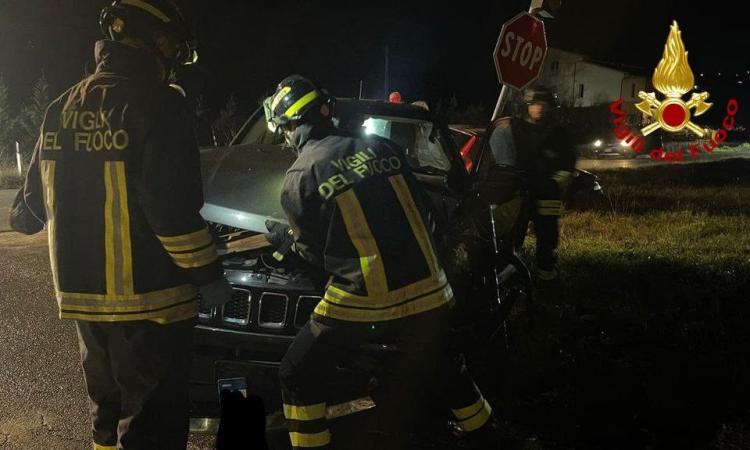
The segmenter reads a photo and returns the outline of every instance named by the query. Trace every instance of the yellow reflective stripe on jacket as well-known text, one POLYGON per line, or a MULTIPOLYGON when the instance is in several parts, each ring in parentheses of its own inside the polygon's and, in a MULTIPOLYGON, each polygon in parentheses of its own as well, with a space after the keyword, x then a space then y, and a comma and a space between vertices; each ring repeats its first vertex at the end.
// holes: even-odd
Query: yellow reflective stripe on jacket
POLYGON ((125 166, 123 161, 105 161, 103 171, 105 191, 104 217, 105 229, 105 268, 107 293, 113 295, 133 293, 133 275, 132 248, 130 232, 130 223, 125 166))
POLYGON ((332 303, 324 298, 316 307, 314 311, 316 314, 341 320, 358 322, 385 321, 406 317, 428 311, 439 307, 450 302, 453 297, 453 292, 448 284, 445 287, 436 292, 416 298, 401 304, 390 307, 379 309, 367 309, 355 307, 348 307, 332 303))
POLYGON ((370 296, 361 296, 347 292, 331 284, 327 289, 324 296, 326 300, 332 303, 363 308, 379 308, 392 306, 418 297, 426 293, 433 292, 444 287, 447 283, 447 278, 444 271, 441 269, 437 278, 428 278, 387 293, 387 295, 378 297, 370 296))
POLYGON ((398 198, 403 210, 406 215, 412 230, 430 270, 432 276, 436 276, 439 266, 434 248, 433 249, 421 216, 417 208, 403 175, 398 175, 392 176, 388 179, 398 198))
POLYGON ((149 320, 161 324, 167 324, 194 318, 198 315, 198 301, 191 301, 185 303, 176 305, 163 310, 154 311, 142 313, 126 314, 96 314, 81 312, 74 312, 60 311, 60 319, 66 319, 102 322, 116 322, 142 320, 149 320))
POLYGON ((100 445, 96 443, 93 443, 93 450, 117 450, 117 446, 110 446, 100 445))
POLYGON ((307 421, 320 419, 326 417, 326 403, 320 403, 311 405, 301 406, 285 404, 283 406, 283 411, 284 415, 287 419, 307 421))
POLYGON ((482 399, 483 403, 482 403, 481 407, 477 413, 471 417, 463 420, 458 420, 457 425, 465 432, 469 432, 474 431, 482 427, 488 421, 491 416, 492 412, 492 408, 486 400, 482 399))
POLYGON ((196 252, 186 253, 169 253, 177 266, 184 268, 188 268, 201 267, 209 264, 217 259, 218 255, 214 246, 210 244, 210 246, 196 252))
POLYGON ((195 242, 205 238, 205 236, 211 236, 208 230, 208 226, 201 229, 184 235, 166 236, 159 235, 158 237, 162 244, 166 246, 170 245, 185 245, 195 243, 195 242))
POLYGON ((115 253, 114 230, 114 196, 111 171, 111 161, 104 162, 104 171, 103 175, 105 190, 104 217, 105 229, 104 243, 105 251, 106 289, 108 294, 113 295, 118 294, 115 284, 116 283, 115 268, 115 253))
POLYGON ((303 108, 310 103, 316 99, 319 95, 317 91, 312 91, 307 94, 301 98, 285 111, 283 115, 289 118, 293 116, 297 113, 303 108))
POLYGON ((141 294, 104 295, 100 294, 78 293, 58 292, 57 297, 59 305, 62 309, 86 312, 110 312, 157 309, 188 300, 196 298, 198 293, 197 288, 189 284, 141 294))
POLYGON ((203 267, 215 261, 218 257, 211 235, 207 227, 197 231, 185 235, 171 236, 157 236, 166 250, 177 266, 187 269, 203 267))
POLYGON ((473 416, 479 412, 483 406, 485 402, 484 396, 480 396, 476 402, 469 406, 463 408, 457 409, 452 409, 454 416, 459 420, 464 420, 469 418, 473 416))
POLYGON ((383 260, 374 237, 370 229, 363 211, 354 191, 350 189, 336 197, 336 201, 343 219, 348 234, 359 255, 360 264, 366 287, 368 296, 383 296, 387 294, 388 290, 383 260))
POLYGON ((53 283, 56 290, 59 290, 59 282, 57 262, 56 229, 55 213, 54 212, 56 206, 55 183, 56 161, 52 160, 40 160, 43 184, 45 186, 44 195, 46 204, 49 254, 53 279, 53 283))
POLYGON ((123 289, 125 294, 133 294, 134 290, 133 281, 132 247, 130 231, 130 223, 127 187, 125 169, 125 162, 115 162, 115 166, 117 177, 120 211, 120 223, 119 232, 121 237, 122 253, 122 277, 123 289))
POLYGON ((562 212, 561 208, 541 208, 538 210, 538 214, 542 216, 561 216, 562 212))
POLYGON ((560 200, 539 200, 537 203, 537 211, 539 215, 546 216, 560 216, 563 211, 563 202, 560 200))
POLYGON ((207 227, 188 234, 176 236, 157 236, 166 250, 169 252, 177 252, 190 251, 202 248, 212 242, 212 237, 207 227))
POLYGON ((290 432, 289 434, 291 443, 293 447, 300 447, 304 448, 321 447, 330 444, 331 440, 331 435, 329 430, 317 433, 310 433, 290 432))

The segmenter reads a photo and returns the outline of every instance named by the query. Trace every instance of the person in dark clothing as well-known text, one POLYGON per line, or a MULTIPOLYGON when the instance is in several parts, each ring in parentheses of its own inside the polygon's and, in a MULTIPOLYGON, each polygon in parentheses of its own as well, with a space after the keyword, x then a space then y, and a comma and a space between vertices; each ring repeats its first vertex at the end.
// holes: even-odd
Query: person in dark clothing
POLYGON ((571 182, 576 162, 575 150, 569 135, 556 119, 555 109, 558 105, 556 96, 546 87, 538 86, 525 90, 523 99, 526 105, 524 117, 510 120, 503 118, 498 120, 490 137, 490 145, 495 163, 515 167, 527 173, 531 200, 531 218, 537 240, 536 247, 536 276, 543 281, 553 281, 558 275, 557 258, 557 249, 559 242, 559 219, 563 210, 563 199, 571 182))
MULTIPOLYGON (((283 131, 286 140, 299 154, 286 176, 281 193, 281 203, 287 215, 294 241, 293 252, 324 269, 331 277, 322 299, 282 360, 280 374, 285 415, 289 423, 291 444, 295 449, 336 447, 327 419, 328 382, 346 355, 362 351, 362 346, 369 343, 397 342, 408 364, 393 368, 410 380, 399 399, 400 433, 407 435, 425 395, 439 395, 453 411, 458 426, 470 435, 489 436, 495 424, 490 405, 481 394, 457 356, 451 353, 447 340, 453 294, 435 250, 433 239, 427 228, 427 211, 420 188, 401 150, 392 142, 377 136, 357 137, 335 128, 331 120, 334 99, 303 77, 291 76, 280 82, 275 95, 265 101, 269 127, 283 131)), ((269 240, 280 242, 288 234, 281 226, 269 240)))
POLYGON ((177 7, 169 0, 118 0, 102 11, 101 24, 109 39, 95 43, 96 72, 68 90, 48 107, 22 193, 17 196, 10 222, 17 231, 32 234, 48 228, 53 279, 61 318, 75 320, 92 420, 93 448, 98 450, 185 449, 188 435, 188 387, 193 326, 197 314, 199 293, 205 304, 216 306, 231 299, 231 288, 225 279, 210 232, 199 213, 203 203, 199 155, 189 113, 183 97, 167 83, 173 64, 194 61, 187 27, 177 7))

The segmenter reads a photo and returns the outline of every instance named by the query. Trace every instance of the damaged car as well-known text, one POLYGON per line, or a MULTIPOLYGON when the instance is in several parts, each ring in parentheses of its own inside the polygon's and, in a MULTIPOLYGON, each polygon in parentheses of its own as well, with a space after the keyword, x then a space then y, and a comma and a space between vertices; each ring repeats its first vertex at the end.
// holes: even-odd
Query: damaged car
MULTIPOLYGON (((264 236, 274 224, 286 222, 278 197, 285 174, 297 155, 283 143, 283 138, 269 130, 261 107, 251 116, 228 146, 202 150, 205 203, 202 213, 220 246, 225 273, 235 291, 232 301, 219 308, 201 307, 195 332, 191 396, 191 430, 195 432, 216 432, 220 412, 217 380, 235 378, 247 379, 247 390, 261 397, 269 414, 268 431, 285 435, 278 375, 279 363, 300 328, 304 326, 321 297, 327 279, 321 272, 293 254, 279 262, 264 236)), ((364 135, 377 135, 391 140, 401 147, 416 177, 423 186, 430 209, 430 226, 457 299, 457 328, 472 327, 473 336, 494 340, 498 334, 500 315, 506 314, 510 300, 531 295, 528 271, 511 244, 508 251, 498 253, 494 247, 489 207, 484 192, 503 187, 507 199, 524 198, 524 189, 520 176, 514 173, 494 178, 492 185, 477 183, 481 159, 491 152, 472 152, 472 170, 467 171, 466 155, 462 155, 447 125, 425 107, 371 100, 338 99, 334 111, 334 122, 339 128, 364 135), (479 326, 483 327, 484 335, 475 333, 479 326)), ((343 375, 335 390, 337 398, 329 399, 328 418, 352 416, 354 412, 372 409, 381 402, 373 391, 373 371, 376 365, 353 362, 351 367, 342 367, 343 375)), ((385 345, 370 352, 363 350, 365 356, 388 354, 389 349, 385 345)), ((520 217, 521 203, 513 201, 516 218, 520 217)), ((503 199, 494 199, 491 203, 502 204, 503 199)), ((499 234, 510 235, 510 228, 499 234)))

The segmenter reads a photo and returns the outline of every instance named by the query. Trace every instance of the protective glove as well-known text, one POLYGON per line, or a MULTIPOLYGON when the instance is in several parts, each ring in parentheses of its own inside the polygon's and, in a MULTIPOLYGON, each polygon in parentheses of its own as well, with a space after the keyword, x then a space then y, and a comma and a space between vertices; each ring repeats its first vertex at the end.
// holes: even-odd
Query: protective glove
POLYGON ((552 179, 558 184, 558 188, 561 196, 564 196, 573 180, 574 177, 572 172, 565 171, 563 170, 559 170, 553 174, 552 179))
POLYGON ((291 229, 289 226, 282 223, 268 220, 266 222, 266 226, 269 231, 265 236, 268 241, 274 248, 276 250, 273 255, 278 261, 282 261, 287 253, 291 250, 294 243, 294 237, 291 229))
POLYGON ((221 306, 228 302, 232 299, 234 291, 228 281, 223 276, 221 278, 207 285, 201 286, 198 288, 201 296, 201 304, 205 307, 213 308, 221 306))
POLYGON ((291 230, 289 226, 280 222, 268 220, 264 223, 269 231, 269 232, 265 234, 267 240, 271 243, 274 248, 280 248, 287 240, 291 238, 293 239, 291 230))

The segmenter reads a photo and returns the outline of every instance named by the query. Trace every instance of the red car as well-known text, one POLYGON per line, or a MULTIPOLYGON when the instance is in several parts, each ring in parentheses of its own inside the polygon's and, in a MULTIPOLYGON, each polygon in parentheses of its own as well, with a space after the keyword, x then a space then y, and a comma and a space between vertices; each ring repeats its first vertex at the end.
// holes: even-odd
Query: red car
MULTIPOLYGON (((453 124, 448 127, 462 159, 467 173, 472 174, 475 172, 481 153, 482 148, 487 129, 471 125, 457 124, 453 124)), ((599 183, 596 175, 584 170, 576 169, 574 173, 574 181, 568 193, 567 202, 572 203, 586 204, 589 202, 584 200, 587 194, 593 194, 595 199, 602 195, 602 189, 599 183)))
POLYGON ((476 165, 483 139, 486 129, 469 125, 457 125, 449 125, 449 129, 459 151, 461 158, 463 159, 465 168, 468 173, 472 173, 476 165))

